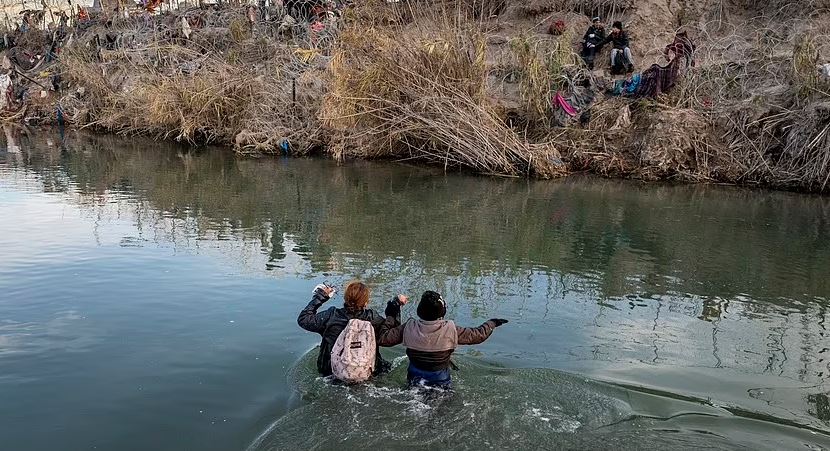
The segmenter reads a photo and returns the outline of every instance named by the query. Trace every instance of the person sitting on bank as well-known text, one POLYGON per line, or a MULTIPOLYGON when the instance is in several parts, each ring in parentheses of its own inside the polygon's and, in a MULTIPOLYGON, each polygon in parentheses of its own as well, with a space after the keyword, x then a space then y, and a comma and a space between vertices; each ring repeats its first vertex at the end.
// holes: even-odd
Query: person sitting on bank
POLYGON ((618 74, 624 72, 629 73, 633 71, 634 62, 632 54, 629 46, 630 42, 627 32, 623 30, 623 24, 619 21, 615 21, 612 27, 612 31, 603 42, 603 44, 612 43, 613 45, 611 52, 611 66, 612 74, 618 74))
POLYGON ((490 319, 477 328, 469 328, 458 326, 451 320, 445 320, 446 304, 440 294, 434 291, 425 291, 417 307, 417 314, 420 319, 411 319, 402 325, 388 319, 381 327, 379 342, 381 346, 393 346, 401 343, 405 346, 409 362, 407 378, 410 387, 427 386, 447 389, 451 389, 451 356, 458 345, 472 345, 481 343, 489 337, 495 328, 509 322, 505 319, 490 319))
MULTIPOLYGON (((388 302, 385 312, 385 318, 374 310, 367 308, 369 302, 370 288, 363 283, 356 280, 347 284, 344 294, 344 306, 340 308, 334 306, 317 314, 318 309, 327 302, 335 291, 333 287, 323 284, 315 286, 311 301, 299 314, 298 323, 301 328, 321 335, 320 351, 317 361, 317 369, 322 376, 332 376, 331 357, 332 349, 340 333, 344 330, 351 319, 357 319, 370 322, 374 328, 375 336, 379 335, 380 327, 385 324, 395 326, 400 324, 400 307, 408 302, 408 298, 403 295, 398 295, 388 302)), ((374 375, 385 373, 391 369, 391 363, 382 358, 377 346, 375 356, 374 375)))
POLYGON ((592 25, 587 29, 582 42, 583 46, 581 55, 589 70, 593 70, 595 57, 600 50, 606 38, 604 25, 601 21, 600 17, 594 17, 592 20, 592 25))

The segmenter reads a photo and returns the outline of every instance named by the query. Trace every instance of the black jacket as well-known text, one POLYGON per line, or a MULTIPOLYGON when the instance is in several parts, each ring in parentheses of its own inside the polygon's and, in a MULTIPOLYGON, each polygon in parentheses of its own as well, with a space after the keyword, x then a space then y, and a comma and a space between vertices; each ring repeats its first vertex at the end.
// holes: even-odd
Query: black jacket
MULTIPOLYGON (((350 311, 345 308, 332 307, 320 313, 316 311, 330 298, 320 290, 316 290, 310 302, 300 313, 298 319, 299 326, 308 331, 318 333, 322 336, 317 364, 318 371, 324 376, 332 375, 330 356, 334 344, 350 319, 358 319, 371 322, 374 327, 376 337, 379 337, 380 328, 386 319, 372 309, 367 309, 357 312, 350 311)), ((396 297, 386 307, 387 321, 392 324, 400 324, 400 308, 396 297)), ((376 351, 375 374, 386 372, 391 368, 391 364, 383 359, 377 348, 376 351)))
POLYGON ((602 46, 612 41, 614 49, 619 49, 621 50, 629 46, 629 38, 627 32, 621 30, 616 36, 613 32, 607 36, 607 38, 602 42, 602 46))
POLYGON ((587 30, 583 38, 583 44, 588 44, 589 43, 599 47, 603 44, 606 38, 605 29, 601 27, 596 27, 592 25, 587 30))

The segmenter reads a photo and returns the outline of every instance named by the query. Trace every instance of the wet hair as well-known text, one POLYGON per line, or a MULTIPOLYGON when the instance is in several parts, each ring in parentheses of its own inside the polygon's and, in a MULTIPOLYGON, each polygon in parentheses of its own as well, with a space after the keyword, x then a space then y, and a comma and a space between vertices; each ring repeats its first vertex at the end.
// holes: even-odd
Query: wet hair
POLYGON ((368 286, 361 282, 357 281, 352 281, 346 285, 344 296, 344 305, 347 310, 354 311, 360 311, 366 308, 369 302, 370 290, 368 286))
POLYGON ((440 294, 434 291, 425 291, 422 296, 417 308, 417 314, 420 319, 427 321, 433 321, 444 317, 446 313, 446 304, 440 294))
POLYGON ((623 25, 621 21, 614 21, 612 27, 615 28, 616 28, 620 30, 623 30, 623 25))

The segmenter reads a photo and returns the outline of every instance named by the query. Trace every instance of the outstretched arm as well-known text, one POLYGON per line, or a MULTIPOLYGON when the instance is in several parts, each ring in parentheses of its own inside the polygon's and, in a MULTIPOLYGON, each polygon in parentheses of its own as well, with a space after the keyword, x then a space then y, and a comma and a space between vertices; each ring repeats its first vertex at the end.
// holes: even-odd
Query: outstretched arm
POLYGON ((400 294, 394 297, 388 302, 384 313, 387 319, 383 321, 389 320, 393 322, 395 326, 399 325, 401 321, 401 307, 408 302, 408 297, 404 295, 400 294))
POLYGON ((394 299, 388 303, 385 313, 386 317, 377 335, 378 339, 378 346, 389 347, 402 343, 404 325, 400 323, 400 300, 394 299))
POLYGON ((408 297, 401 294, 395 296, 389 301, 384 311, 384 318, 377 314, 372 309, 372 316, 370 321, 375 329, 377 335, 382 324, 383 324, 388 320, 392 323, 392 327, 399 325, 401 321, 401 307, 407 303, 408 297))
POLYGON ((490 319, 477 328, 469 328, 456 326, 458 337, 458 345, 472 345, 484 342, 492 333, 495 328, 508 322, 507 320, 501 319, 490 319))
POLYGON ((600 48, 609 43, 613 41, 613 36, 612 34, 608 34, 598 45, 599 49, 600 48))
POLYGON ((323 304, 329 300, 330 292, 325 288, 318 285, 315 289, 311 301, 300 313, 297 320, 300 327, 311 332, 322 333, 330 316, 330 312, 317 313, 317 311, 323 304))
POLYGON ((388 321, 381 326, 381 331, 379 335, 378 344, 383 347, 391 347, 402 343, 403 331, 406 324, 400 324, 392 328, 388 321))

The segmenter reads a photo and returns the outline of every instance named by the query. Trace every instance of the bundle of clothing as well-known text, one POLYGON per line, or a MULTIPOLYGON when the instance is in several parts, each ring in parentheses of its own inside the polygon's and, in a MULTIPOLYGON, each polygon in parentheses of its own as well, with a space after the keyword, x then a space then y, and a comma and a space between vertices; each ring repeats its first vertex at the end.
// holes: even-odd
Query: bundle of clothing
POLYGON ((665 48, 664 54, 668 60, 674 54, 670 62, 665 66, 654 64, 643 72, 639 74, 634 74, 625 80, 617 80, 609 90, 612 95, 636 97, 656 97, 662 93, 668 91, 674 87, 685 69, 695 66, 694 56, 695 46, 684 31, 675 35, 675 40, 665 48))
POLYGON ((569 98, 565 97, 562 92, 557 91, 552 98, 553 115, 552 119, 557 126, 566 126, 570 120, 579 116, 579 121, 580 125, 585 126, 590 120, 590 106, 594 99, 594 87, 589 80, 584 80, 583 82, 571 87, 569 98))
POLYGON ((622 80, 617 80, 609 91, 614 95, 636 97, 656 97, 662 93, 666 92, 675 86, 679 77, 679 68, 678 59, 675 59, 666 66, 662 66, 655 64, 643 72, 622 80))

